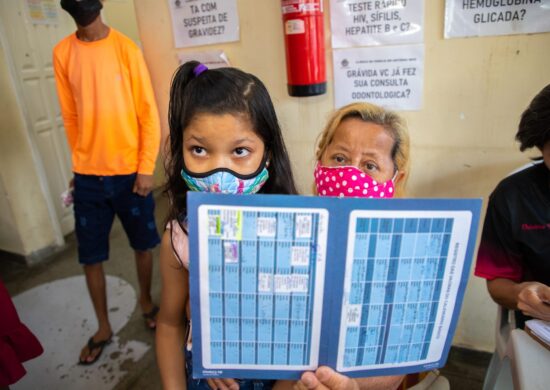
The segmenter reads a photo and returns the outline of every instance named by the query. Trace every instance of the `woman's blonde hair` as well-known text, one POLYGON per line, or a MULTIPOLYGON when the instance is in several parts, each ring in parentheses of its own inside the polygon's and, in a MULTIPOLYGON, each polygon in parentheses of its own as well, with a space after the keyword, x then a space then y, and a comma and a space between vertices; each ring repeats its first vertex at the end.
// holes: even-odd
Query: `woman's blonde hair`
POLYGON ((368 103, 352 103, 337 110, 332 114, 328 121, 326 126, 320 135, 316 150, 316 160, 320 161, 328 146, 332 141, 336 130, 341 123, 346 119, 351 118, 355 118, 382 126, 394 140, 394 145, 391 152, 391 156, 395 167, 401 175, 395 186, 396 191, 394 196, 399 197, 404 196, 406 184, 408 178, 410 162, 410 143, 408 131, 405 120, 395 112, 389 111, 381 107, 368 103))

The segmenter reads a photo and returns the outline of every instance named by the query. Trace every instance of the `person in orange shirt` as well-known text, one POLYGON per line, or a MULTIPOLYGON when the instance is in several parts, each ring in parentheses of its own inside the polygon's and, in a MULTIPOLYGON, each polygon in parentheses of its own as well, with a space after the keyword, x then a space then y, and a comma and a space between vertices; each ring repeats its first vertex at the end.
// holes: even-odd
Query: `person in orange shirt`
POLYGON ((80 353, 80 364, 92 364, 98 359, 104 347, 111 342, 112 332, 108 316, 105 277, 102 264, 109 256, 109 234, 115 215, 119 217, 134 251, 140 288, 140 304, 147 326, 154 329, 158 307, 153 303, 150 292, 152 273, 152 250, 160 241, 154 218, 154 202, 151 192, 153 184, 153 173, 160 143, 160 127, 158 113, 147 68, 139 48, 127 37, 102 22, 100 15, 102 4, 99 0, 61 0, 61 7, 74 18, 78 30, 58 43, 52 52, 57 90, 67 137, 72 155, 74 198, 75 227, 78 243, 79 262, 83 265, 88 288, 98 321, 98 329, 80 353))

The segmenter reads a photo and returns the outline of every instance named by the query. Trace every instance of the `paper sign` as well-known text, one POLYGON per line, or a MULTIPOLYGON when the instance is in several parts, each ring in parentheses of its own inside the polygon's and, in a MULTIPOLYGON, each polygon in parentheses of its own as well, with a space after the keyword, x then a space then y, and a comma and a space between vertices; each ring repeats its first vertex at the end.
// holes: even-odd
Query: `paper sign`
POLYGON ((476 36, 504 35, 546 32, 550 31, 550 0, 446 0, 445 25, 445 38, 476 36))
POLYGON ((32 23, 37 24, 58 24, 58 13, 57 2, 54 0, 27 0, 26 3, 29 17, 32 23))
POLYGON ((180 65, 186 62, 194 60, 202 63, 210 69, 225 67, 231 66, 229 61, 224 51, 220 50, 212 50, 214 51, 197 52, 193 52, 179 53, 178 57, 180 65))
POLYGON ((365 101, 395 110, 419 110, 422 106, 424 62, 424 45, 409 45, 405 46, 362 48, 333 50, 335 101, 336 108, 355 102, 365 101))
POLYGON ((360 0, 331 0, 331 15, 332 47, 337 48, 392 44, 423 43, 423 26, 424 0, 411 1, 403 0, 370 1, 360 0))
POLYGON ((168 0, 172 18, 174 38, 176 48, 187 47, 236 41, 239 41, 239 21, 236 0, 168 0))

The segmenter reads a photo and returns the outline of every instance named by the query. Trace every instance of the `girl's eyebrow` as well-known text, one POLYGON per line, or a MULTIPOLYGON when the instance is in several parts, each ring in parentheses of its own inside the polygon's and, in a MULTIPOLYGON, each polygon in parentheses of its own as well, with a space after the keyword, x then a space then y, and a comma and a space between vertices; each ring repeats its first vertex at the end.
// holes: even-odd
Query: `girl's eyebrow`
POLYGON ((238 144, 246 142, 253 142, 254 140, 250 138, 246 137, 243 138, 241 138, 233 141, 235 142, 232 143, 237 144, 238 144))
POLYGON ((185 140, 186 141, 194 140, 198 142, 203 143, 204 141, 204 137, 200 137, 195 135, 190 135, 192 136, 188 136, 185 140))
MULTIPOLYGON (((195 135, 190 135, 184 140, 189 141, 194 140, 201 143, 205 143, 206 142, 206 138, 195 135)), ((237 139, 232 142, 234 144, 238 144, 246 142, 254 142, 254 140, 250 138, 246 137, 238 139, 237 139)))

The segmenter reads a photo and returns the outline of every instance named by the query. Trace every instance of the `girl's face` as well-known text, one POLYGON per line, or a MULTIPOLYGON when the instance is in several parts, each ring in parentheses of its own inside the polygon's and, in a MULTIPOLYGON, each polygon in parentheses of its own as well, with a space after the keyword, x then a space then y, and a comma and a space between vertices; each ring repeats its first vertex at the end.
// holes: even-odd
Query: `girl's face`
POLYGON ((265 146, 263 141, 255 132, 249 120, 245 116, 228 114, 218 115, 205 113, 196 115, 184 131, 183 144, 183 157, 188 171, 196 173, 205 173, 218 168, 226 168, 242 175, 252 174, 258 169, 265 153, 265 146))
POLYGON ((366 122, 356 118, 349 118, 342 121, 335 131, 333 138, 321 157, 321 165, 330 167, 343 166, 354 166, 366 173, 378 182, 382 183, 392 179, 395 173, 395 167, 391 156, 391 152, 394 145, 394 140, 386 130, 380 125, 370 122, 366 122))

